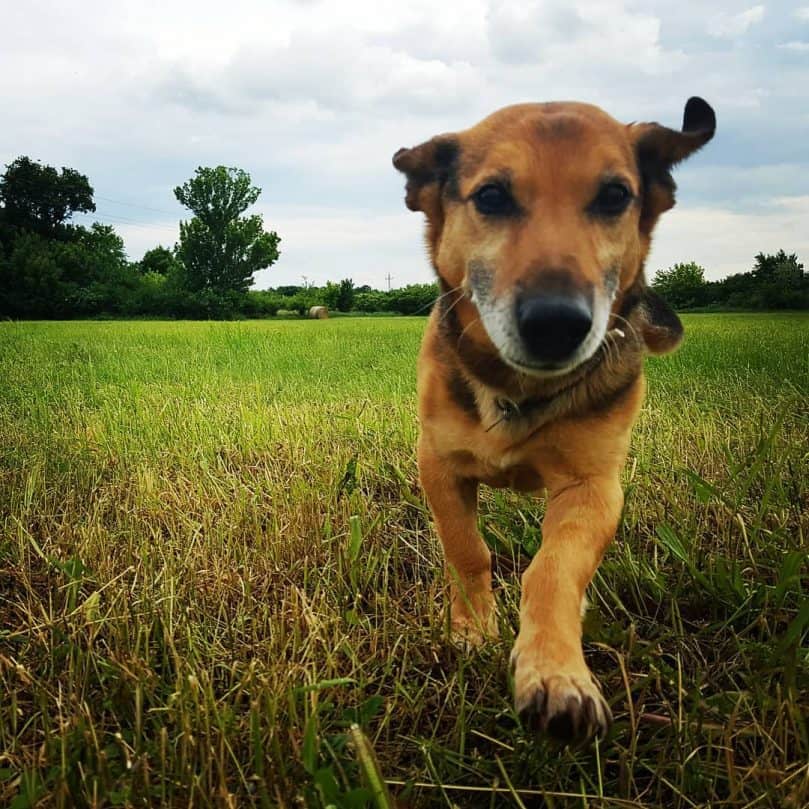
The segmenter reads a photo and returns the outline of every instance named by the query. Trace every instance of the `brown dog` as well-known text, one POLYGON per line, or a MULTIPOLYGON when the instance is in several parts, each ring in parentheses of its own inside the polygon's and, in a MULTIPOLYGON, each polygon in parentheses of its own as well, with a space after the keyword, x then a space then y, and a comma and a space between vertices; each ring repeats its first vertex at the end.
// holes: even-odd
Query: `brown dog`
POLYGON ((643 266, 656 220, 675 203, 671 168, 709 141, 716 130, 713 109, 700 98, 686 104, 682 132, 651 123, 623 125, 594 106, 576 103, 525 104, 502 109, 467 131, 438 136, 414 148, 398 150, 392 162, 407 176, 406 206, 426 215, 428 249, 443 293, 431 316, 423 342, 418 371, 421 432, 418 452, 420 476, 445 552, 453 632, 474 644, 497 632, 489 553, 476 528, 478 484, 547 493, 542 547, 523 575, 519 630, 512 654, 516 708, 545 732, 563 739, 584 739, 609 728, 610 710, 585 662, 581 642, 581 618, 585 592, 616 529, 624 502, 620 476, 628 451, 631 430, 644 396, 643 355, 673 350, 683 333, 677 316, 645 286, 643 266))

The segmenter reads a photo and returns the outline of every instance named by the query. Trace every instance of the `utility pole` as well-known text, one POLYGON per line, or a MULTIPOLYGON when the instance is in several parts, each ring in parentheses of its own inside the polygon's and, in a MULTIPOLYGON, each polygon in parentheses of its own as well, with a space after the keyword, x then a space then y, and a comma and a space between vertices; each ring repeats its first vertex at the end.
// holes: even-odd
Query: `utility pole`
POLYGON ((390 274, 390 272, 388 272, 388 273, 385 277, 387 281, 388 287, 388 291, 392 290, 391 289, 391 282, 392 278, 390 274))

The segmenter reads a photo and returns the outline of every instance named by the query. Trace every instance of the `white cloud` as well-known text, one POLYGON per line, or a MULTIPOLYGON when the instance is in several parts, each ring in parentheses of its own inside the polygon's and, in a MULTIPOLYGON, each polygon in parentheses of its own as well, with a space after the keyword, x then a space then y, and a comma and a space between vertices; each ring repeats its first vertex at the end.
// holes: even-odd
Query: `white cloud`
POLYGON ((706 278, 717 280, 730 274, 750 271, 754 257, 758 252, 773 253, 783 249, 804 259, 809 258, 809 232, 804 225, 809 219, 809 195, 770 199, 759 212, 738 212, 731 209, 705 206, 677 207, 663 216, 658 226, 647 266, 647 273, 651 279, 656 269, 671 267, 675 262, 694 261, 706 268, 706 278))
POLYGON ((798 19, 805 22, 809 22, 809 6, 805 6, 795 9, 794 16, 798 19))
POLYGON ((277 265, 256 274, 256 287, 261 288, 283 284, 298 284, 305 275, 310 283, 321 285, 327 281, 351 277, 357 285, 369 284, 381 288, 384 284, 384 277, 390 272, 396 286, 431 281, 433 277, 424 246, 421 217, 403 210, 399 213, 382 213, 364 210, 337 210, 302 206, 274 214, 272 210, 266 210, 265 223, 283 236, 280 248, 282 255, 277 265))
POLYGON ((648 73, 668 72, 683 62, 682 51, 664 49, 660 42, 661 19, 652 15, 630 10, 622 0, 578 0, 572 3, 561 0, 502 0, 491 3, 487 17, 490 41, 494 55, 506 64, 551 64, 557 66, 583 65, 603 71, 613 68, 629 67, 648 73))
POLYGON ((786 50, 798 52, 804 52, 809 51, 809 42, 805 41, 789 41, 778 45, 779 48, 786 50))
POLYGON ((714 15, 709 22, 708 30, 711 35, 720 38, 735 38, 743 35, 754 25, 761 22, 765 15, 765 5, 757 5, 735 15, 724 12, 714 15))

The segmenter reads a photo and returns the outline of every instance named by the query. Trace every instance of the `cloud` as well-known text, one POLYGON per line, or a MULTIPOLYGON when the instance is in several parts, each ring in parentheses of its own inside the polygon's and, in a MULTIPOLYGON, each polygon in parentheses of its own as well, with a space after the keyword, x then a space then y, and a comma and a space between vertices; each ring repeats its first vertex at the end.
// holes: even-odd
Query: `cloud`
POLYGON ((709 22, 708 30, 711 35, 720 38, 727 38, 731 39, 739 37, 746 33, 750 28, 764 19, 765 5, 757 5, 735 15, 724 12, 714 15, 709 22))
POLYGON ((731 274, 750 271, 756 253, 774 253, 783 248, 788 253, 796 253, 805 260, 809 255, 809 234, 803 224, 809 220, 809 195, 774 198, 766 201, 758 212, 737 212, 731 209, 702 206, 677 207, 664 216, 658 226, 647 266, 647 274, 651 278, 656 270, 669 267, 678 262, 694 261, 706 268, 706 277, 711 280, 717 280, 731 274))
POLYGON ((778 45, 779 48, 786 50, 798 52, 804 52, 809 51, 809 42, 805 41, 789 41, 778 45))
POLYGON ((403 207, 400 212, 383 213, 366 210, 339 210, 303 206, 281 212, 265 211, 265 223, 282 235, 281 249, 282 257, 277 266, 258 272, 255 285, 260 288, 286 283, 297 284, 305 276, 308 282, 322 285, 327 281, 351 277, 357 285, 369 284, 380 287, 385 276, 390 272, 395 286, 432 281, 433 274, 427 260, 422 233, 421 217, 410 214, 403 207))
POLYGON ((678 50, 666 50, 660 43, 660 19, 652 15, 630 10, 619 0, 564 2, 553 0, 504 0, 490 5, 487 17, 489 38, 494 56, 504 64, 552 64, 557 66, 584 65, 601 70, 631 68, 653 74, 668 72, 682 62, 683 54, 678 50))
POLYGON ((794 16, 798 19, 805 22, 809 22, 809 6, 798 7, 794 12, 794 16))

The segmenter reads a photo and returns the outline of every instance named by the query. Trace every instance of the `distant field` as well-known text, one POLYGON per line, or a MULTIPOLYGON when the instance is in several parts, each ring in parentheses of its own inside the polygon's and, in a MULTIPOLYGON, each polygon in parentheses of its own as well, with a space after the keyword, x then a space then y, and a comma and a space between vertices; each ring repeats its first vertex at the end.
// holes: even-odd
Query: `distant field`
POLYGON ((809 315, 696 315, 685 317, 687 340, 676 356, 648 361, 649 396, 635 434, 626 473, 627 501, 620 531, 592 587, 586 625, 587 654, 617 717, 610 738, 579 753, 553 747, 521 730, 511 708, 507 660, 517 623, 518 575, 540 542, 541 502, 485 490, 482 503, 483 531, 495 552, 502 641, 466 654, 449 645, 442 596, 440 552, 416 480, 415 356, 426 320, 416 318, 226 323, 102 322, 0 324, 0 806, 360 807, 369 805, 347 729, 353 721, 362 725, 400 807, 806 807, 809 803, 809 571, 807 567, 809 415, 809 315))

